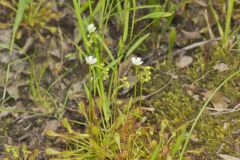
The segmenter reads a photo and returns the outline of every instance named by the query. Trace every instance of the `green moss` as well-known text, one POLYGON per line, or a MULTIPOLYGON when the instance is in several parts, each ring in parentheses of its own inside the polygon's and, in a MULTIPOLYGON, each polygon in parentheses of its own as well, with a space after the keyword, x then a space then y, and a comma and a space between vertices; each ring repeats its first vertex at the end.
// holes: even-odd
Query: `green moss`
MULTIPOLYGON (((207 65, 202 54, 197 54, 194 58, 195 60, 191 67, 183 69, 178 69, 173 66, 167 66, 164 64, 160 64, 155 71, 154 75, 158 78, 154 78, 150 84, 155 89, 165 85, 169 77, 165 73, 174 70, 178 77, 178 79, 174 80, 170 86, 162 92, 155 96, 152 100, 148 102, 148 105, 157 109, 153 114, 148 113, 148 122, 154 124, 159 124, 164 119, 168 119, 169 127, 172 131, 182 125, 192 120, 196 117, 204 103, 202 96, 199 101, 197 101, 187 94, 183 86, 185 84, 190 84, 199 79, 201 79, 194 84, 197 88, 205 90, 211 90, 216 88, 231 74, 239 69, 240 58, 240 54, 228 53, 217 47, 212 54, 211 59, 207 65), (222 72, 215 71, 211 68, 218 63, 224 63, 228 65, 229 69, 228 71, 222 72), (202 78, 201 77, 205 74, 207 75, 202 78)), ((194 157, 199 158, 217 158, 216 153, 222 145, 220 153, 226 153, 233 156, 240 156, 238 151, 240 138, 236 131, 240 129, 240 114, 239 112, 216 115, 211 115, 212 112, 206 110, 202 116, 196 127, 187 152, 194 157)), ((225 85, 221 89, 225 96, 229 98, 231 102, 230 104, 230 108, 235 106, 239 102, 240 96, 240 77, 231 80, 225 85)), ((208 107, 212 107, 210 103, 208 107)))

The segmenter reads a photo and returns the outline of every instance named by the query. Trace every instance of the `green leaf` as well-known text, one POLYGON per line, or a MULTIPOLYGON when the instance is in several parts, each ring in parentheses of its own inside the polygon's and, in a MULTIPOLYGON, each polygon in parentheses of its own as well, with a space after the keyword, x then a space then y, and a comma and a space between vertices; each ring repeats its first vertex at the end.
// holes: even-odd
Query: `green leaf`
POLYGON ((213 7, 212 2, 209 0, 209 5, 212 12, 213 16, 215 20, 216 21, 220 36, 221 36, 221 37, 223 41, 224 36, 224 32, 222 27, 220 23, 220 19, 217 13, 213 7))
POLYGON ((181 145, 184 140, 186 133, 187 124, 186 126, 185 124, 182 128, 182 131, 180 135, 177 139, 173 149, 171 153, 173 158, 175 157, 175 155, 179 149, 181 145))
POLYGON ((147 34, 137 40, 134 45, 131 46, 129 50, 128 50, 126 54, 126 58, 131 55, 132 52, 146 39, 150 34, 150 33, 147 34))
MULTIPOLYGON (((128 36, 129 24, 129 11, 125 11, 124 17, 125 15, 124 26, 123 41, 124 42, 126 42, 128 36)), ((125 8, 129 8, 130 4, 128 1, 125 1, 124 6, 125 4, 125 8)))
POLYGON ((87 34, 85 29, 83 20, 81 16, 81 14, 83 10, 80 6, 80 1, 78 0, 73 0, 74 10, 75 15, 77 19, 79 30, 83 40, 84 44, 85 47, 88 53, 90 53, 90 50, 88 45, 87 34))
POLYGON ((136 20, 136 22, 138 22, 145 19, 152 19, 163 18, 168 17, 172 15, 172 13, 166 12, 155 12, 148 14, 136 20))
POLYGON ((107 53, 111 59, 113 62, 114 60, 114 58, 112 53, 108 47, 105 43, 103 39, 97 34, 96 35, 96 36, 98 40, 103 46, 107 53))
POLYGON ((225 29, 224 38, 224 43, 227 43, 229 37, 229 33, 231 24, 231 20, 234 6, 234 0, 229 0, 228 3, 228 7, 226 21, 225 29))
POLYGON ((159 152, 160 152, 161 147, 161 143, 159 143, 155 149, 152 155, 150 160, 157 160, 159 152))
POLYGON ((173 58, 173 54, 172 56, 174 44, 176 39, 176 33, 177 35, 176 30, 175 28, 172 28, 169 33, 169 38, 168 53, 168 61, 171 62, 173 58))
POLYGON ((18 4, 18 7, 14 23, 12 37, 10 47, 10 54, 12 53, 13 49, 13 47, 15 39, 16 33, 22 20, 23 14, 24 14, 24 10, 25 10, 28 4, 29 0, 20 0, 18 4))

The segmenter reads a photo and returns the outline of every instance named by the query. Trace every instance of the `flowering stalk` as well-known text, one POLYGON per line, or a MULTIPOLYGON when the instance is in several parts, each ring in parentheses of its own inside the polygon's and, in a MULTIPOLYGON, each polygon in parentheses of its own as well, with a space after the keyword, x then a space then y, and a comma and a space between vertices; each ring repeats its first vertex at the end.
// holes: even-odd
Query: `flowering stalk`
MULTIPOLYGON (((138 80, 136 79, 134 86, 134 105, 136 108, 136 104, 137 90, 137 84, 138 80)), ((136 66, 135 69, 135 75, 138 75, 138 66, 136 66)))
POLYGON ((92 89, 92 82, 93 80, 93 85, 95 85, 95 78, 94 71, 93 66, 94 68, 95 63, 97 63, 97 59, 96 58, 92 56, 89 56, 84 59, 86 59, 86 63, 89 64, 89 102, 92 107, 93 103, 93 98, 91 93, 92 89))
MULTIPOLYGON (((91 46, 92 46, 93 42, 94 43, 95 36, 94 32, 95 34, 96 28, 94 24, 89 24, 87 27, 88 33, 90 34, 87 35, 89 39, 89 41, 88 45, 91 46)), ((99 58, 98 55, 97 57, 99 58)))
MULTIPOLYGON (((143 62, 140 57, 132 57, 131 60, 132 62, 135 66, 135 74, 137 78, 139 73, 139 68, 143 63, 143 62)), ((135 83, 134 92, 134 106, 136 106, 136 102, 137 92, 137 87, 138 77, 135 83)))
POLYGON ((137 81, 136 79, 134 90, 134 105, 136 106, 137 84, 138 80, 140 83, 140 106, 141 108, 142 98, 142 93, 143 87, 143 83, 149 81, 151 78, 151 67, 149 66, 140 66, 144 63, 143 62, 140 57, 132 57, 131 60, 132 62, 135 66, 135 74, 137 81))
MULTIPOLYGON (((106 80, 108 78, 109 68, 104 65, 106 64, 102 63, 97 63, 98 59, 92 56, 88 56, 87 58, 86 56, 86 63, 89 64, 89 73, 90 79, 89 77, 90 92, 89 94, 90 96, 93 89, 93 93, 95 97, 97 91, 98 95, 102 101, 101 103, 104 117, 105 119, 106 125, 109 126, 109 121, 111 116, 110 113, 110 103, 105 99, 107 98, 105 94, 104 87, 104 80, 106 80), (93 87, 92 89, 92 85, 93 83, 93 87)), ((90 97, 89 95, 89 100, 91 101, 90 105, 93 106, 94 102, 92 96, 90 97)), ((96 55, 99 59, 98 54, 96 54, 96 55)), ((93 108, 92 111, 94 112, 93 108)))

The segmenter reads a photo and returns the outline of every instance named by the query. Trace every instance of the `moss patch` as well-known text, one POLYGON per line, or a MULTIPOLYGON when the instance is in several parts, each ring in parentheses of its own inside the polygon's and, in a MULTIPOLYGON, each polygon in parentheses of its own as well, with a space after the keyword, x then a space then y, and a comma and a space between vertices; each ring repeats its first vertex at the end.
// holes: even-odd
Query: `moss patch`
MULTIPOLYGON (((157 110, 153 113, 147 113, 149 123, 160 125, 163 119, 168 119, 169 128, 174 129, 192 120, 196 117, 204 103, 203 97, 199 94, 200 98, 197 102, 193 97, 188 95, 184 85, 194 83, 195 86, 201 90, 211 90, 216 88, 231 74, 239 69, 240 58, 240 54, 232 53, 227 53, 217 47, 216 47, 212 53, 211 57, 211 62, 207 63, 203 54, 195 54, 194 58, 195 60, 193 64, 189 68, 181 69, 181 70, 172 66, 161 64, 153 71, 156 78, 153 79, 150 85, 155 89, 162 86, 166 83, 169 76, 164 73, 170 72, 177 75, 179 78, 174 80, 171 85, 162 92, 155 96, 151 101, 146 103, 157 110), (228 71, 222 72, 215 71, 211 68, 218 63, 224 63, 228 65, 229 69, 228 71)), ((217 155, 216 152, 227 154, 238 157, 240 156, 239 148, 240 136, 239 138, 240 120, 240 112, 212 115, 213 111, 205 110, 205 111, 197 125, 192 136, 191 141, 188 147, 188 156, 195 159, 216 159, 217 155)), ((230 99, 230 109, 240 103, 240 77, 238 76, 231 80, 220 89, 224 94, 224 95, 230 99)), ((213 107, 210 103, 208 107, 213 107)))

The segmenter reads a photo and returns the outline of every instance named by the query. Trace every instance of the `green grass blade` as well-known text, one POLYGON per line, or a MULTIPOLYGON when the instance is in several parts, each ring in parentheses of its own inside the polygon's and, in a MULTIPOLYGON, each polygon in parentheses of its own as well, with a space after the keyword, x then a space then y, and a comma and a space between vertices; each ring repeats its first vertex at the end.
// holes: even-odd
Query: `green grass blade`
POLYGON ((175 28, 172 28, 169 33, 169 38, 168 53, 168 61, 171 62, 173 58, 173 49, 176 38, 176 33, 177 35, 176 30, 175 28))
POLYGON ((78 22, 80 33, 83 39, 83 42, 86 49, 89 54, 90 52, 88 44, 87 36, 85 35, 87 35, 84 25, 81 15, 81 11, 80 2, 79 0, 73 0, 74 8, 74 12, 78 22))
POLYGON ((121 61, 122 57, 118 57, 117 59, 112 61, 112 62, 107 65, 108 68, 111 69, 115 66, 121 61))
POLYGON ((216 21, 220 36, 221 36, 222 41, 223 41, 224 35, 223 29, 220 23, 218 15, 216 11, 214 10, 211 0, 209 0, 209 5, 212 12, 213 16, 215 20, 216 21))
MULTIPOLYGON (((136 14, 136 10, 133 10, 132 21, 131 28, 130 39, 132 39, 133 35, 134 27, 136 14)), ((133 8, 136 8, 137 7, 137 3, 136 0, 133 0, 132 4, 133 2, 133 8)))
MULTIPOLYGON (((124 42, 126 42, 128 36, 129 24, 129 11, 125 11, 124 16, 125 16, 124 25, 123 41, 124 42)), ((130 4, 128 0, 126 2, 125 0, 124 6, 125 4, 125 9, 129 8, 130 4)))
POLYGON ((92 6, 92 4, 91 0, 88 0, 89 10, 91 19, 93 20, 94 18, 92 6))
POLYGON ((181 145, 184 140, 186 133, 187 124, 186 126, 185 124, 182 128, 182 131, 180 135, 177 139, 173 149, 171 152, 172 157, 174 158, 177 152, 178 151, 179 151, 181 145))
POLYGON ((160 8, 162 6, 160 5, 143 5, 141 6, 137 6, 132 8, 122 9, 124 10, 119 10, 113 13, 111 12, 113 12, 116 7, 117 9, 117 6, 113 7, 111 11, 109 12, 112 14, 109 14, 109 18, 110 17, 118 15, 121 17, 121 15, 124 13, 121 13, 127 11, 125 10, 130 11, 136 11, 142 9, 156 8, 160 8))
POLYGON ((101 11, 101 4, 102 6, 101 1, 99 1, 95 7, 93 11, 93 15, 99 14, 97 13, 101 11))
POLYGON ((126 58, 127 57, 131 55, 131 52, 132 54, 134 50, 141 44, 142 44, 143 41, 148 37, 149 37, 150 33, 147 34, 137 40, 135 44, 130 47, 126 54, 126 58))
MULTIPOLYGON (((10 52, 8 53, 12 54, 13 50, 14 43, 16 35, 16 33, 19 27, 22 20, 23 14, 24 14, 24 10, 25 10, 28 4, 29 0, 20 0, 18 4, 18 7, 14 23, 13 27, 13 31, 10 45, 10 52)), ((5 83, 2 99, 4 100, 6 96, 7 89, 7 85, 9 76, 9 72, 10 70, 11 64, 9 64, 8 63, 7 68, 5 79, 5 83)))
POLYGON ((135 22, 138 22, 142 20, 149 19, 155 19, 168 17, 172 15, 172 13, 166 12, 155 12, 148 14, 136 20, 135 22))
MULTIPOLYGON (((122 24, 121 23, 123 22, 124 18, 123 14, 124 16, 122 5, 121 7, 122 0, 117 0, 117 5, 116 6, 117 10, 119 13, 119 17, 120 17, 122 18, 117 18, 118 23, 122 24)), ((115 8, 115 7, 114 6, 114 8, 115 8)))
POLYGON ((101 37, 98 35, 96 36, 98 40, 103 47, 106 51, 108 55, 111 59, 112 60, 114 61, 114 58, 112 53, 101 37))
POLYGON ((155 149, 152 155, 150 160, 157 160, 158 159, 158 155, 160 151, 161 147, 161 143, 159 143, 155 149))
MULTIPOLYGON (((0 43, 0 49, 5 49, 9 50, 10 53, 11 47, 10 49, 9 45, 4 44, 0 43)), ((13 51, 20 52, 20 51, 13 49, 11 50, 13 51)))
POLYGON ((19 0, 18 7, 14 23, 13 27, 13 31, 12 36, 10 47, 10 55, 13 51, 13 47, 16 35, 16 33, 19 27, 22 20, 23 14, 24 14, 24 10, 25 10, 28 4, 29 0, 19 0))
POLYGON ((224 42, 225 44, 228 40, 229 36, 229 32, 231 23, 231 19, 234 5, 234 0, 229 0, 228 3, 228 7, 226 21, 225 31, 224 38, 224 42))

